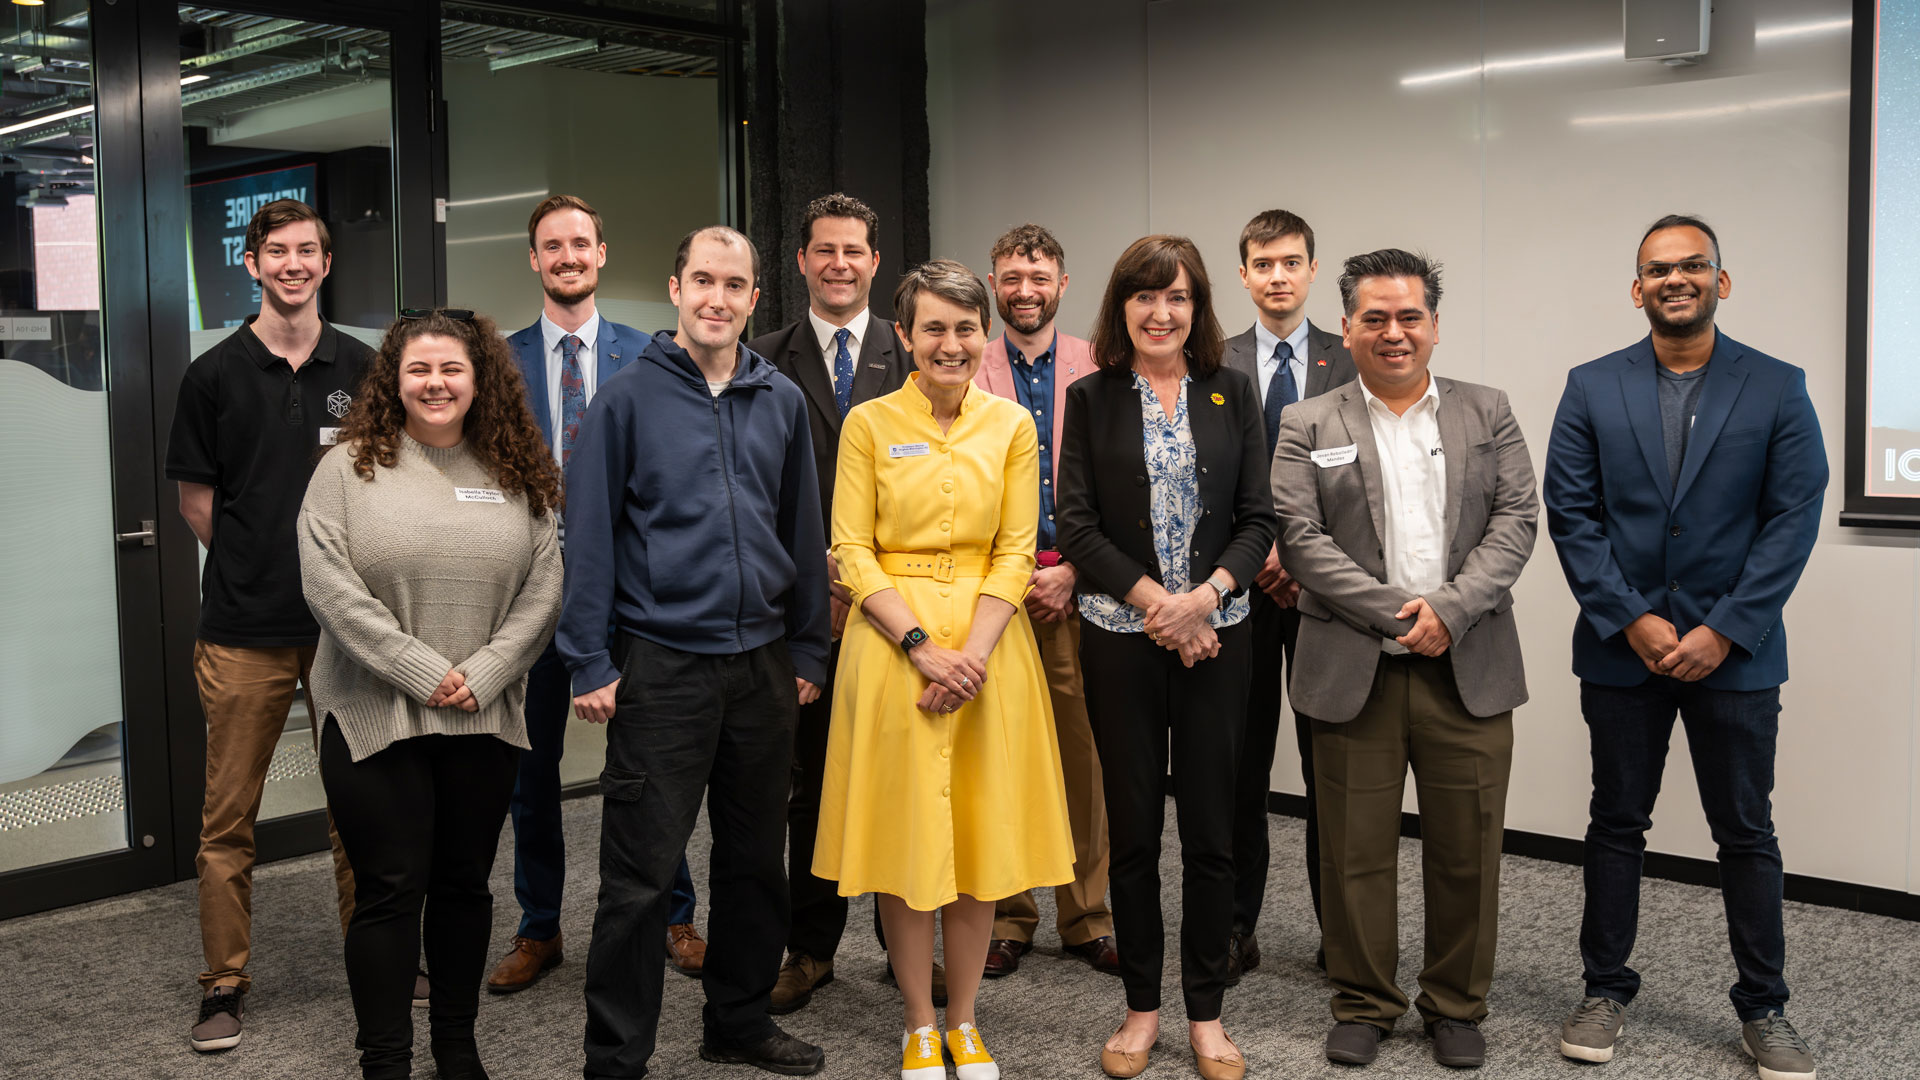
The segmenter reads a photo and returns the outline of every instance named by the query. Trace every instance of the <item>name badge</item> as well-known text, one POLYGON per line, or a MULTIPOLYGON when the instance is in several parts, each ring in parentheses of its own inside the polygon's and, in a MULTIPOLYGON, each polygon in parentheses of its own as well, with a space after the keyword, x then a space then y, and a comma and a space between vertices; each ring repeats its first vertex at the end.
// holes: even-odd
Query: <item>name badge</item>
POLYGON ((1310 451, 1310 458, 1314 464, 1321 468, 1330 468, 1351 463, 1357 459, 1357 443, 1345 446, 1310 451))
POLYGON ((339 427, 319 427, 318 432, 319 445, 326 446, 337 445, 339 431, 339 427))
POLYGON ((919 443, 890 445, 888 451, 889 457, 895 459, 912 457, 925 456, 930 453, 930 445, 923 442, 919 443))
POLYGON ((501 491, 491 489, 455 487, 456 501, 463 502, 470 502, 504 504, 506 500, 501 491))

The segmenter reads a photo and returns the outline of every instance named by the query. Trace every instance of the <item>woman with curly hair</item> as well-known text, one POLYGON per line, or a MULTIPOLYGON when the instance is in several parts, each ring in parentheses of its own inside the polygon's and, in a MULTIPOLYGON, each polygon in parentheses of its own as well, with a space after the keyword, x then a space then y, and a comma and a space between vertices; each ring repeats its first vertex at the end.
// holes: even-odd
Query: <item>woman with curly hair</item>
POLYGON ((345 956, 365 1080, 408 1077, 412 1052, 411 990, 422 939, 431 972, 431 1049, 442 1080, 484 1080, 473 1031, 492 915, 488 878, 516 776, 518 751, 528 747, 523 714, 525 675, 552 635, 562 597, 562 563, 555 525, 561 479, 526 404, 523 380, 493 322, 467 311, 407 311, 389 328, 331 451, 319 462, 304 498, 298 531, 304 593, 322 630, 310 685, 323 724, 321 760, 324 788, 356 879, 356 907, 346 935, 345 956))

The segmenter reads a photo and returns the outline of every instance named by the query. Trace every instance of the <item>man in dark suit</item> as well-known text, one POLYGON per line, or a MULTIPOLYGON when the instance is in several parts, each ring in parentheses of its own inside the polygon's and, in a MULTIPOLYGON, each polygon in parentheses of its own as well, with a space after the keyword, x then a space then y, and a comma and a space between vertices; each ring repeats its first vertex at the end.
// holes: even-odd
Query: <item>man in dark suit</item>
MULTIPOLYGON (((889 320, 873 317, 867 302, 880 258, 877 248, 877 214, 862 201, 838 192, 812 200, 802 219, 803 246, 797 253, 798 266, 806 281, 810 299, 808 315, 787 327, 751 340, 747 346, 800 386, 807 401, 822 507, 831 540, 832 498, 843 417, 854 406, 902 387, 912 365, 889 320)), ((787 957, 772 994, 770 1012, 780 1016, 806 1006, 816 988, 833 979, 833 959, 845 926, 848 905, 833 882, 816 878, 811 871, 833 691, 825 684, 817 701, 801 706, 794 753, 794 781, 789 808, 789 880, 792 914, 787 957)), ((829 669, 831 675, 850 599, 825 551, 833 587, 831 602, 834 644, 829 669)))
POLYGON ((1539 509, 1529 453, 1504 391, 1432 376, 1427 368, 1438 337, 1439 267, 1420 255, 1389 248, 1347 259, 1341 281, 1344 338, 1358 370, 1357 381, 1286 410, 1273 463, 1273 493, 1281 524, 1280 559, 1302 586, 1297 666, 1289 689, 1296 710, 1311 718, 1324 880, 1323 936, 1335 1022, 1325 1042, 1330 1061, 1367 1064, 1409 1003, 1396 981, 1398 844, 1405 776, 1411 765, 1421 814, 1426 930, 1418 1002, 1436 1061, 1451 1068, 1483 1065, 1487 1046, 1479 1028, 1494 970, 1503 823, 1513 744, 1512 712, 1527 696, 1511 590, 1533 550, 1539 509))
POLYGON ((1745 1048, 1766 1080, 1813 1078, 1816 1069, 1808 1046, 1784 1016, 1783 864, 1770 814, 1781 684, 1789 675, 1782 612, 1816 542, 1829 465, 1802 370, 1736 342, 1714 327, 1717 303, 1732 292, 1713 230, 1696 217, 1672 215, 1655 222, 1641 239, 1631 297, 1647 316, 1652 332, 1637 344, 1573 369, 1560 404, 1545 464, 1544 492, 1550 533, 1580 610, 1571 647, 1591 744, 1593 788, 1585 847, 1585 907, 1580 938, 1585 998, 1563 1024, 1561 1049, 1571 1059, 1607 1062, 1641 978, 1627 965, 1635 939, 1642 858, 1676 713, 1685 726, 1704 811, 1715 842, 1737 980, 1731 991, 1745 1048))
MULTIPOLYGON (((509 337, 536 421, 564 470, 580 422, 597 388, 636 357, 649 338, 638 330, 600 318, 595 305, 598 271, 607 261, 600 216, 583 198, 556 194, 538 204, 529 219, 530 266, 540 277, 544 295, 542 314, 534 324, 509 337)), ((564 957, 559 921, 566 862, 560 815, 560 768, 572 698, 569 673, 551 643, 529 673, 525 718, 531 749, 522 755, 510 810, 515 832, 515 893, 524 914, 508 952, 488 976, 487 989, 494 993, 511 993, 528 988, 564 957)), ((668 953, 680 970, 697 975, 706 947, 693 929, 694 892, 684 861, 675 887, 668 953)))
MULTIPOLYGON (((1304 308, 1318 270, 1313 229, 1297 214, 1277 209, 1259 213, 1242 229, 1239 274, 1259 313, 1254 327, 1226 341, 1225 364, 1252 377, 1261 395, 1269 457, 1274 451, 1284 407, 1355 379, 1354 363, 1340 336, 1311 325, 1304 308)), ((1233 843, 1236 881, 1228 982, 1231 986, 1261 962, 1255 931, 1267 884, 1269 861, 1268 800, 1286 673, 1291 671, 1299 619, 1296 605, 1300 587, 1280 564, 1277 543, 1256 579, 1251 612, 1252 664, 1245 736, 1236 784, 1233 843)), ((1318 922, 1321 890, 1310 728, 1306 719, 1296 712, 1294 728, 1306 787, 1306 864, 1315 917, 1318 922)))

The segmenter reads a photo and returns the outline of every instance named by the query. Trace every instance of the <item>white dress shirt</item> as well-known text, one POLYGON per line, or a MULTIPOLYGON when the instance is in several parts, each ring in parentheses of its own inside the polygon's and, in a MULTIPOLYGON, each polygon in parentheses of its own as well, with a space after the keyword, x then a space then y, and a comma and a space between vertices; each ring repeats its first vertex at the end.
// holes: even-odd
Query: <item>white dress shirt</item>
MULTIPOLYGON (((839 391, 834 379, 834 362, 837 351, 833 341, 834 336, 840 328, 822 318, 809 307, 808 316, 821 350, 830 385, 839 391)), ((845 327, 849 332, 848 350, 854 362, 856 375, 863 340, 869 326, 870 308, 864 308, 847 322, 845 327)))
MULTIPOLYGON (((552 431, 552 449, 556 462, 560 461, 563 432, 562 415, 562 375, 563 357, 561 342, 568 333, 550 320, 543 311, 540 322, 545 348, 546 392, 552 431)), ((590 402, 597 389, 597 337, 602 321, 596 312, 573 334, 583 342, 577 357, 583 377, 586 399, 590 402)))
MULTIPOLYGON (((1446 546, 1443 534, 1446 467, 1437 421, 1438 398, 1435 380, 1429 374, 1425 394, 1398 417, 1359 380, 1381 465, 1385 556, 1388 583, 1425 597, 1446 582, 1446 546)), ((1403 655, 1409 650, 1389 637, 1381 640, 1384 652, 1403 655)))
MULTIPOLYGON (((1257 387, 1264 408, 1268 390, 1279 365, 1274 353, 1280 341, 1261 321, 1257 320, 1254 328, 1256 340, 1257 387)), ((1307 357, 1309 320, 1303 318, 1285 341, 1291 346, 1293 355, 1290 363, 1298 398, 1306 398, 1307 357)))

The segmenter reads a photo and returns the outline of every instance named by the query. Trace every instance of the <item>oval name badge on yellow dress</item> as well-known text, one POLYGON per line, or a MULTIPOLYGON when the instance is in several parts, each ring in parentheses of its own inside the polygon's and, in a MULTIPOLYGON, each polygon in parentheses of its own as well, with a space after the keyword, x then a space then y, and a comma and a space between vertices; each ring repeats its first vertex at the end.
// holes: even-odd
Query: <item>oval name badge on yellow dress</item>
POLYGON ((1223 394, 1216 392, 1211 395, 1212 402, 1217 405, 1224 405, 1225 400, 1223 394))

